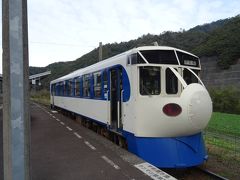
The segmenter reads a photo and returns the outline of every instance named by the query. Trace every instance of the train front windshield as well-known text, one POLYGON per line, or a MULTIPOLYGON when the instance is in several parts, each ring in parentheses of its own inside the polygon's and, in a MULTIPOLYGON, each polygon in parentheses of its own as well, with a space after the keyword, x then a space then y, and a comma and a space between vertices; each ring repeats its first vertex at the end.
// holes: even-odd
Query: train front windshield
POLYGON ((160 67, 159 67, 143 66, 145 67, 140 67, 140 94, 143 95, 159 95, 160 93, 160 67))
POLYGON ((197 77, 200 71, 196 70, 191 70, 184 68, 180 67, 173 70, 169 67, 163 67, 165 68, 158 66, 140 66, 139 69, 139 90, 141 95, 160 95, 161 92, 164 92, 169 95, 179 94, 184 86, 179 79, 180 78, 188 85, 192 83, 200 83, 198 78, 197 77), (160 77, 164 74, 165 78, 165 79, 160 77), (162 83, 163 87, 160 87, 162 83))
MULTIPOLYGON (((198 83, 198 80, 196 76, 191 72, 187 69, 183 69, 183 78, 188 85, 192 83, 198 83)), ((199 70, 193 70, 193 72, 197 75, 199 75, 199 70)))
POLYGON ((188 85, 192 83, 199 83, 200 79, 198 78, 199 74, 199 70, 195 69, 199 67, 199 60, 197 57, 181 52, 176 51, 176 53, 172 50, 148 50, 144 51, 140 51, 139 54, 134 56, 135 59, 132 58, 132 64, 144 64, 147 66, 139 66, 139 77, 140 81, 139 87, 141 95, 160 95, 161 92, 165 92, 165 93, 170 95, 179 94, 184 86, 181 82, 185 82, 184 84, 188 85), (156 64, 156 66, 148 65, 144 62, 148 62, 148 64, 156 64), (161 76, 161 74, 165 76, 164 80, 161 76), (162 66, 159 64, 164 64, 162 66))

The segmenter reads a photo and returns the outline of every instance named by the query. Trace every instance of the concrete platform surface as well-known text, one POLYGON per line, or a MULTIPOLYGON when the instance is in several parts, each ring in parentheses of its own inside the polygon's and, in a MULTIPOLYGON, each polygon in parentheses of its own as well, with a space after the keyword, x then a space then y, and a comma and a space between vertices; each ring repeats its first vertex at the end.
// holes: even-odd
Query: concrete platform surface
MULTIPOLYGON (((47 107, 32 102, 31 107, 31 151, 30 155, 31 161, 31 172, 32 180, 113 180, 149 180, 147 179, 161 180, 166 179, 171 180, 175 179, 159 169, 147 163, 138 157, 113 143, 109 140, 82 126, 71 119, 57 112, 52 111, 47 107)), ((0 166, 0 179, 3 179, 3 165, 1 161, 0 166)), ((2 158, 2 132, 0 138, 1 139, 0 158, 2 158)), ((2 124, 2 112, 0 109, 0 127, 2 124)))

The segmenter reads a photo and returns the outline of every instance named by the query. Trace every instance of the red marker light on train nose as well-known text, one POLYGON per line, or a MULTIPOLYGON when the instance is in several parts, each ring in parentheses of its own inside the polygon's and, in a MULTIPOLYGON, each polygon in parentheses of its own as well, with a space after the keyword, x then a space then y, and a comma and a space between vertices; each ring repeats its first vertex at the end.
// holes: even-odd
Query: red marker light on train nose
POLYGON ((168 103, 170 104, 166 104, 163 108, 164 109, 162 109, 165 114, 169 116, 177 116, 182 112, 182 108, 177 104, 173 103, 168 103))

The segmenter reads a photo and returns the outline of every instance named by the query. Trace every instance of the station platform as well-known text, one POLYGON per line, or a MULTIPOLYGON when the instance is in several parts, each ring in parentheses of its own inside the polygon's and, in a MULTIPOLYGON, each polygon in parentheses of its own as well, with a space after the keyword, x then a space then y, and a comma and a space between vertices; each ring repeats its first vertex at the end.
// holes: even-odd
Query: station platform
POLYGON ((146 180, 153 179, 158 180, 169 179, 173 180, 175 178, 139 158, 138 157, 91 130, 84 127, 75 121, 55 111, 51 111, 49 108, 32 102, 31 107, 31 172, 32 180, 113 180, 146 180))

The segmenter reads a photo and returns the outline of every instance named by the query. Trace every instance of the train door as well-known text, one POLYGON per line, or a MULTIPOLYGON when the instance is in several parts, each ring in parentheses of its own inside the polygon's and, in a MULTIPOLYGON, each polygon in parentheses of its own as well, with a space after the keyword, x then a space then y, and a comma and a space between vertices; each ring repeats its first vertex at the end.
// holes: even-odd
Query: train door
POLYGON ((110 125, 113 130, 122 129, 122 98, 121 96, 123 88, 122 87, 122 69, 120 68, 114 68, 110 70, 110 125))

